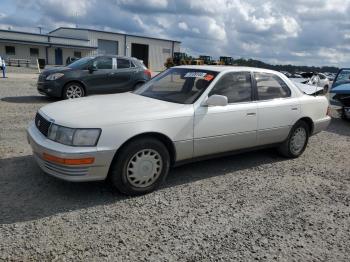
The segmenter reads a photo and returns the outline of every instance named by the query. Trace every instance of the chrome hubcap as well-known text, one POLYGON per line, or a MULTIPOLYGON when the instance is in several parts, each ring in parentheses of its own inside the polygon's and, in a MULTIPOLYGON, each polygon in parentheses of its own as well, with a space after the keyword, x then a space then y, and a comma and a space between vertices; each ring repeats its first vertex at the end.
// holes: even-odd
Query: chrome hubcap
POLYGON ((83 91, 81 87, 76 85, 71 85, 67 88, 66 93, 66 95, 68 99, 72 99, 82 97, 83 95, 83 91))
POLYGON ((147 187, 153 184, 159 177, 161 173, 163 165, 161 156, 157 151, 150 149, 145 149, 136 153, 129 161, 127 167, 127 177, 128 181, 132 186, 142 188, 147 187))
POLYGON ((291 150, 293 154, 299 154, 302 150, 303 149, 306 142, 307 134, 305 129, 301 127, 297 128, 291 138, 290 147, 291 145, 291 150))

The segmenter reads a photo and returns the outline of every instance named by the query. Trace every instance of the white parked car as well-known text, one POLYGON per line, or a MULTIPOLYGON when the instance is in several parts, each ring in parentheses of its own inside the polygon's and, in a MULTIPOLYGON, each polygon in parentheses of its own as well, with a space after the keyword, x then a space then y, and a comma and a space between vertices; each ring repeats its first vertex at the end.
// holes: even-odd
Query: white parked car
MULTIPOLYGON (((316 73, 310 72, 308 73, 304 73, 300 74, 300 78, 298 74, 293 75, 290 79, 294 82, 298 84, 302 84, 306 85, 313 86, 315 87, 313 92, 315 93, 320 91, 320 89, 323 93, 327 93, 331 84, 332 84, 330 80, 325 74, 321 73, 316 73)), ((297 85, 300 86, 304 86, 302 85, 297 85)), ((310 88, 305 87, 308 89, 310 88)), ((313 88, 309 89, 312 90, 312 89, 313 88)))
POLYGON ((325 74, 321 73, 305 73, 302 75, 307 76, 309 75, 309 77, 305 82, 301 82, 308 85, 311 85, 316 87, 319 87, 323 89, 324 93, 327 93, 331 85, 330 81, 325 74))
POLYGON ((310 84, 318 87, 322 87, 325 93, 328 92, 330 85, 330 81, 327 77, 327 76, 321 73, 317 73, 319 74, 313 76, 310 80, 310 84))
POLYGON ((328 100, 323 96, 310 96, 303 93, 283 74, 269 70, 241 67, 199 66, 181 66, 166 70, 133 92, 120 94, 96 96, 52 103, 41 108, 28 129, 28 139, 38 163, 45 172, 61 179, 72 181, 82 181, 103 180, 107 178, 123 193, 131 195, 147 193, 153 190, 164 180, 171 166, 181 163, 240 150, 274 146, 285 156, 293 158, 302 155, 308 142, 308 138, 326 128, 331 120, 328 114, 328 100))

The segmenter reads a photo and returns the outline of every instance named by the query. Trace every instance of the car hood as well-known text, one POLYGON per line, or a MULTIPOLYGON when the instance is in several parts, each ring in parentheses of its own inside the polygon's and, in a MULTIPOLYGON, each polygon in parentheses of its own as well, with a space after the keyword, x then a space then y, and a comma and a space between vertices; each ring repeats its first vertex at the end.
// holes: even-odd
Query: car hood
POLYGON ((95 128, 122 123, 142 121, 157 119, 189 116, 193 115, 193 105, 188 105, 172 103, 146 97, 131 93, 120 93, 122 94, 100 95, 76 99, 57 102, 42 107, 39 112, 56 123, 63 126, 75 128, 80 128, 85 127, 95 128))
POLYGON ((350 84, 348 83, 346 84, 342 84, 335 87, 330 90, 330 93, 341 94, 350 94, 350 84))
POLYGON ((67 71, 71 71, 72 69, 68 67, 52 67, 54 68, 49 68, 44 70, 42 73, 43 75, 47 75, 55 73, 65 72, 67 71))

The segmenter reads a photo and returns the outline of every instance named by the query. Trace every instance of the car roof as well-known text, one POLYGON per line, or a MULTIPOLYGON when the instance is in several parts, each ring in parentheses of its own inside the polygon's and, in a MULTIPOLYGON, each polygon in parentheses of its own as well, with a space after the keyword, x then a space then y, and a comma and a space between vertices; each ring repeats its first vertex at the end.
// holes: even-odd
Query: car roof
POLYGON ((98 57, 113 57, 118 58, 129 59, 138 60, 137 58, 128 56, 115 55, 111 55, 105 54, 107 55, 99 54, 98 55, 92 56, 90 56, 95 58, 98 57))
POLYGON ((262 72, 266 72, 278 74, 282 74, 280 72, 272 70, 259 68, 251 67, 234 66, 216 65, 183 65, 181 66, 176 66, 175 68, 193 69, 202 70, 206 70, 218 72, 233 71, 249 71, 262 72))

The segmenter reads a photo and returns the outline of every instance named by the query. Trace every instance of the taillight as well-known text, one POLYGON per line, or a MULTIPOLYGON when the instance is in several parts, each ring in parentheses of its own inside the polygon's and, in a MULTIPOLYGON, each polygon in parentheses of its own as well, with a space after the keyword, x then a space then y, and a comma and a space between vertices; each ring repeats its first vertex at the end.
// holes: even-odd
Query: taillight
POLYGON ((151 78, 151 71, 149 69, 145 69, 147 70, 144 70, 144 74, 148 77, 151 78))
POLYGON ((331 108, 332 107, 328 106, 326 115, 329 116, 331 116, 331 108))

